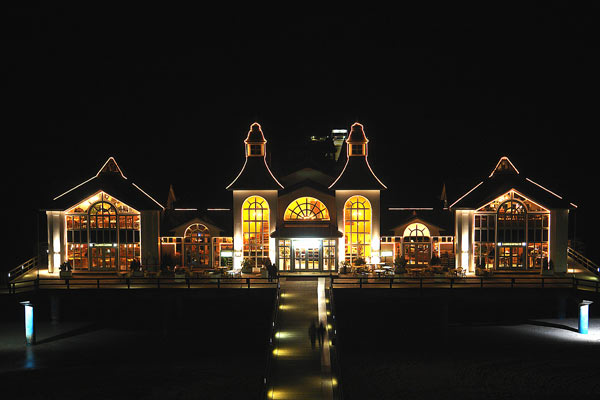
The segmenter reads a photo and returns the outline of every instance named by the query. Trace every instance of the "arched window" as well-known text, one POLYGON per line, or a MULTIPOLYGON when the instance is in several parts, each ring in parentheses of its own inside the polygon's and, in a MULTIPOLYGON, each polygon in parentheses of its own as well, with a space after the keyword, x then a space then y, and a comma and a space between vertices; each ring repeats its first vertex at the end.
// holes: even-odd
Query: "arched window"
POLYGON ((117 246, 118 240, 117 236, 118 226, 117 209, 109 202, 102 201, 91 205, 88 212, 89 216, 91 259, 91 269, 100 270, 112 270, 116 268, 117 260, 117 246))
POLYGON ((430 233, 428 228, 424 225, 420 223, 412 223, 406 227, 403 235, 404 253, 405 259, 409 265, 422 266, 426 265, 430 262, 431 252, 430 233))
POLYGON ((211 236, 207 227, 201 224, 193 224, 187 228, 184 234, 184 262, 187 267, 206 267, 210 265, 210 241, 211 236))
POLYGON ((315 198, 311 197, 301 197, 301 198, 294 200, 287 208, 284 214, 284 220, 288 221, 299 220, 330 220, 328 209, 326 207, 322 202, 315 198))
POLYGON ((257 262, 264 258, 269 257, 269 206, 266 200, 258 196, 251 196, 245 200, 242 206, 243 251, 244 258, 253 258, 257 262))
POLYGON ((515 200, 511 200, 503 203, 499 206, 497 214, 497 223, 498 259, 498 268, 503 269, 524 268, 526 264, 525 256, 526 244, 526 230, 527 210, 523 204, 515 200))
POLYGON ((140 213, 117 199, 103 192, 99 192, 72 207, 65 212, 67 241, 67 257, 75 270, 99 270, 112 269, 118 267, 122 271, 126 271, 134 260, 140 261, 140 213))
POLYGON ((371 206, 369 202, 365 197, 356 195, 349 198, 344 207, 345 243, 345 260, 353 263, 358 258, 370 257, 371 243, 371 206))
POLYGON ((430 234, 429 230, 425 225, 418 223, 414 223, 407 226, 405 230, 403 235, 404 237, 404 241, 419 242, 430 242, 430 234))

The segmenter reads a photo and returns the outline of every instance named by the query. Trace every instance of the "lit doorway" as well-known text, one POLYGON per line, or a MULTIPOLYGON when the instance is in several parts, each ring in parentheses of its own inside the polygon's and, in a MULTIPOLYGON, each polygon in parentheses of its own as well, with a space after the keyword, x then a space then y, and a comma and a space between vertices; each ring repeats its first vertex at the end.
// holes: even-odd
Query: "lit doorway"
POLYGON ((294 253, 292 270, 297 271, 320 271, 320 263, 321 239, 299 239, 297 240, 293 240, 293 255, 294 253))

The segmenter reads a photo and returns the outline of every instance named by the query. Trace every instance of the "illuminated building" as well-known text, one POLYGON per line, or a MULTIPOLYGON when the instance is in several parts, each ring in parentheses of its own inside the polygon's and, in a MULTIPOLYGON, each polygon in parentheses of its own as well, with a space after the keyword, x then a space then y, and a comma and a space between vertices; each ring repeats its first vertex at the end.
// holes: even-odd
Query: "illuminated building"
POLYGON ((96 175, 54 198, 50 206, 46 209, 48 230, 48 271, 58 273, 58 267, 66 261, 70 262, 75 272, 107 272, 126 271, 134 260, 147 265, 153 265, 159 262, 159 231, 161 211, 165 208, 124 175, 115 160, 111 156, 96 175))
POLYGON ((220 267, 241 268, 245 258, 260 266, 268 258, 284 272, 337 271, 343 262, 354 264, 362 260, 370 264, 384 263, 389 265, 403 258, 409 267, 426 267, 433 259, 443 267, 460 267, 473 274, 480 267, 500 272, 540 272, 552 265, 555 272, 566 272, 568 214, 575 207, 560 196, 521 174, 507 157, 502 157, 489 176, 448 206, 444 188, 436 204, 406 207, 382 207, 381 195, 388 188, 375 174, 368 161, 368 141, 363 125, 354 122, 349 131, 335 130, 336 134, 313 142, 345 140, 346 158, 340 158, 339 172, 333 176, 314 168, 307 167, 277 178, 267 161, 266 140, 260 124, 253 123, 244 141, 245 161, 240 171, 226 188, 232 195, 232 207, 207 209, 179 206, 172 186, 165 207, 125 177, 113 157, 109 158, 96 175, 55 198, 46 211, 48 224, 48 269, 56 274, 59 265, 68 260, 76 272, 125 272, 134 260, 150 270, 160 265, 183 266, 191 272, 220 267))

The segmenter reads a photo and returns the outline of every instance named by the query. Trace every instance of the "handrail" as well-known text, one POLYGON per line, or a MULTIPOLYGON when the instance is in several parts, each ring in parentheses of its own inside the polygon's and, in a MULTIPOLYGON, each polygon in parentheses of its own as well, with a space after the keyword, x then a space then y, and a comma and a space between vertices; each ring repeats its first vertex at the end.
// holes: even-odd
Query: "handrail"
POLYGON ((600 276, 600 267, 592 261, 587 258, 580 253, 570 247, 567 247, 567 255, 571 257, 581 265, 597 276, 600 276))
POLYGON ((200 284, 202 288, 207 286, 213 288, 248 288, 271 287, 279 284, 262 277, 240 277, 242 278, 231 277, 171 278, 126 277, 84 277, 80 278, 40 278, 14 281, 8 283, 8 292, 13 293, 32 290, 55 289, 87 289, 91 288, 98 289, 157 289, 173 287, 179 288, 196 289, 200 284))
POLYGON ((344 277, 332 278, 330 286, 338 288, 394 288, 418 288, 422 290, 426 288, 454 289, 467 288, 550 288, 564 287, 580 289, 580 286, 598 292, 599 281, 591 279, 584 279, 567 276, 563 277, 543 276, 537 277, 464 277, 460 278, 450 277, 383 277, 379 278, 373 277, 366 278, 360 277, 344 277))
POLYGON ((277 276, 277 284, 276 297, 272 314, 270 330, 267 356, 267 360, 265 368, 265 373, 263 379, 263 393, 261 398, 265 399, 269 399, 269 386, 271 385, 272 377, 273 352, 276 347, 276 342, 278 339, 276 334, 277 332, 278 326, 280 299, 282 293, 279 276, 277 276))
POLYGON ((329 314, 327 319, 332 328, 329 329, 330 347, 330 357, 333 375, 336 381, 334 385, 332 381, 332 386, 333 398, 339 400, 343 400, 343 395, 341 371, 341 366, 340 343, 337 325, 334 297, 334 293, 332 284, 332 280, 328 289, 328 295, 329 303, 328 301, 329 314))
POLYGON ((35 256, 7 272, 7 282, 10 282, 17 278, 21 276, 25 273, 30 270, 38 267, 38 258, 39 257, 35 256))

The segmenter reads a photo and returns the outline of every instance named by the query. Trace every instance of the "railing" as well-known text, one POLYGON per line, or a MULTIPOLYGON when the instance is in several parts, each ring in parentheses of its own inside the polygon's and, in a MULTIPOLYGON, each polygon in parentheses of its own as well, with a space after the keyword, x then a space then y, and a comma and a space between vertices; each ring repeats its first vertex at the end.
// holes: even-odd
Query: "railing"
POLYGON ((578 263, 597 276, 600 276, 600 266, 599 266, 581 254, 570 247, 567 247, 567 255, 574 259, 578 263))
POLYGON ((272 314, 269 338, 266 366, 263 381, 263 393, 261 398, 266 399, 271 398, 269 394, 269 387, 271 386, 272 378, 272 371, 273 353, 276 347, 278 324, 280 300, 282 292, 280 287, 279 278, 277 278, 277 286, 276 297, 272 314))
POLYGON ((255 277, 244 277, 240 278, 232 277, 173 278, 120 277, 83 278, 40 278, 8 282, 8 292, 13 293, 37 290, 60 289, 68 290, 83 289, 150 289, 173 288, 185 289, 208 288, 256 288, 279 287, 279 279, 269 280, 269 278, 255 277))
POLYGON ((334 277, 331 281, 331 288, 387 288, 420 289, 431 288, 450 289, 473 288, 569 288, 581 290, 590 290, 598 293, 599 280, 585 279, 570 277, 548 277, 540 276, 538 277, 423 277, 410 278, 398 277, 334 277))
POLYGON ((6 276, 6 282, 10 282, 16 279, 24 274, 30 270, 38 268, 38 257, 36 256, 23 263, 9 271, 6 276))
POLYGON ((335 382, 332 382, 332 388, 333 398, 339 400, 343 399, 342 381, 341 372, 341 365, 340 342, 337 326, 335 305, 334 298, 334 293, 332 284, 333 280, 330 282, 330 286, 327 291, 329 301, 327 306, 328 318, 327 317, 328 325, 332 325, 329 331, 329 338, 331 342, 330 347, 330 355, 332 376, 335 382))

